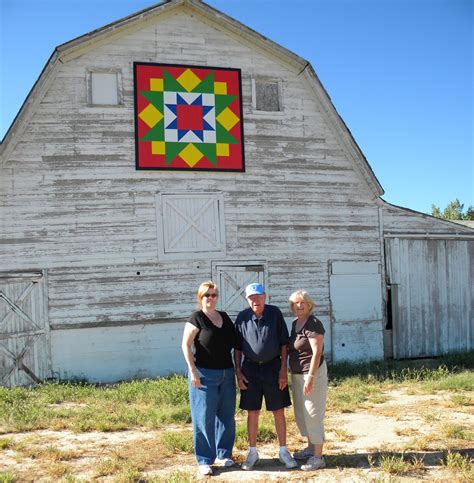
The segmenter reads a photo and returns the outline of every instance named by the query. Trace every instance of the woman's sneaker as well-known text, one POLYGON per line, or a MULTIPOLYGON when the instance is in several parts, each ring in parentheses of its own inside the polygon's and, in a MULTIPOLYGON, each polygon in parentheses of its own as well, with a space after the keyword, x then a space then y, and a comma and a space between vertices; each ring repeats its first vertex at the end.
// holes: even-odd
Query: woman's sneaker
POLYGON ((203 465, 198 465, 198 470, 201 475, 212 475, 213 473, 212 469, 210 465, 202 464, 203 465))
POLYGON ((310 457, 306 463, 300 467, 304 471, 309 471, 316 470, 322 468, 324 468, 326 465, 325 461, 323 457, 319 457, 314 456, 310 457))
POLYGON ((234 466, 235 463, 234 462, 231 458, 221 458, 223 459, 217 458, 216 461, 217 464, 224 467, 230 467, 234 466))
POLYGON ((293 457, 298 460, 304 460, 309 458, 313 456, 314 455, 314 451, 310 448, 307 447, 302 450, 298 451, 293 454, 293 457))

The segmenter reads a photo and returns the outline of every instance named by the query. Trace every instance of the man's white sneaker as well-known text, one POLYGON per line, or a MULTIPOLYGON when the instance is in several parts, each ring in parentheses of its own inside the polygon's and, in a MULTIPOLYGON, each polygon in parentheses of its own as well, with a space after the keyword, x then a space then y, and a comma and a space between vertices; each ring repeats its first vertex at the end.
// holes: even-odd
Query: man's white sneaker
POLYGON ((313 450, 310 448, 307 447, 302 450, 293 453, 293 457, 298 460, 302 460, 307 459, 313 456, 314 454, 313 450))
POLYGON ((289 469, 295 468, 298 466, 296 461, 295 460, 291 455, 288 450, 289 449, 284 449, 279 451, 279 458, 280 462, 285 464, 286 468, 289 469))
POLYGON ((224 467, 230 467, 234 466, 235 463, 234 462, 231 458, 225 458, 221 459, 217 458, 216 461, 217 464, 224 467))
POLYGON ((242 469, 245 470, 250 470, 259 463, 259 457, 258 452, 254 451, 252 453, 250 450, 245 461, 242 465, 242 469))
POLYGON ((212 475, 213 473, 212 469, 210 465, 202 464, 203 465, 198 465, 198 470, 201 475, 212 475))
POLYGON ((322 468, 324 468, 326 465, 325 461, 323 457, 318 457, 314 456, 309 459, 308 459, 307 463, 301 466, 302 471, 309 471, 316 470, 322 468))

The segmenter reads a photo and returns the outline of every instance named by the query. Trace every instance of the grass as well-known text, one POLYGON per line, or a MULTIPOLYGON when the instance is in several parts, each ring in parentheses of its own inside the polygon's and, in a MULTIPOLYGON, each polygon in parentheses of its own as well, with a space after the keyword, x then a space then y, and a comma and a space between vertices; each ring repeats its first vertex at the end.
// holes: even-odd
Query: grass
MULTIPOLYGON (((154 380, 131 381, 112 385, 94 385, 83 382, 51 382, 28 388, 0 388, 0 435, 0 460, 3 452, 10 452, 17 461, 26 458, 33 461, 43 476, 52 480, 74 481, 74 461, 87 457, 87 450, 73 450, 60 447, 57 442, 44 445, 35 431, 43 429, 54 430, 67 430, 77 433, 99 431, 103 433, 136 430, 140 431, 168 429, 155 439, 135 441, 130 443, 125 440, 116 445, 105 445, 92 466, 90 478, 111 478, 115 481, 155 481, 145 476, 147 470, 163 460, 175 466, 180 457, 192 460, 193 449, 187 381, 184 377, 176 375, 154 380), (17 439, 8 433, 31 433, 31 438, 17 439)), ((429 434, 417 434, 406 429, 398 431, 401 436, 418 436, 401 449, 425 451, 452 448, 467 448, 474 437, 472 428, 446 421, 444 410, 469 413, 473 404, 469 391, 474 391, 474 352, 424 361, 381 361, 364 364, 336 364, 329 367, 330 389, 328 395, 328 413, 349 413, 366 409, 379 414, 385 410, 392 413, 388 416, 402 418, 407 408, 394 408, 380 405, 389 399, 388 391, 402 389, 411 394, 445 392, 450 393, 443 406, 428 406, 421 412, 427 425, 434 430, 429 434)), ((423 460, 410 460, 392 452, 392 448, 378 448, 385 451, 373 464, 392 477, 424 471, 423 460)), ((453 451, 443 461, 444 467, 454 475, 453 480, 471 478, 474 470, 469 458, 453 451)), ((263 410, 257 438, 260 446, 267 443, 275 445, 277 440, 272 414, 263 410)), ((245 451, 248 445, 244 411, 237 411, 236 450, 245 451)), ((195 481, 195 475, 178 470, 156 481, 195 481)), ((0 472, 0 482, 20 481, 37 476, 34 472, 19 474, 0 472)), ((338 442, 348 442, 354 437, 343 429, 335 427, 332 431, 338 442)), ((291 411, 288 411, 288 433, 295 441, 299 438, 291 411)))
POLYGON ((444 459, 443 464, 452 474, 458 474, 461 480, 466 481, 474 481, 474 464, 468 455, 464 455, 464 456, 457 452, 453 452, 449 451, 444 459))
POLYGON ((76 432, 97 431, 103 432, 124 430, 133 427, 158 429, 169 423, 190 423, 187 381, 181 376, 172 376, 155 380, 134 381, 108 386, 96 386, 85 383, 47 383, 31 388, 9 388, 0 387, 0 426, 3 432, 20 432, 42 429, 69 429, 76 432))
POLYGON ((455 394, 451 396, 451 400, 454 405, 461 406, 469 406, 473 403, 472 402, 471 398, 462 394, 455 394))
POLYGON ((17 481, 18 481, 14 473, 9 471, 10 472, 4 472, 0 473, 0 483, 13 483, 17 481))
POLYGON ((405 459, 404 454, 400 455, 387 453, 381 453, 377 462, 370 456, 368 457, 369 465, 374 469, 379 469, 391 475, 402 476, 415 473, 415 474, 419 474, 425 471, 426 469, 423 459, 414 457, 410 459, 405 459))
POLYGON ((165 448, 172 453, 182 453, 193 454, 193 435, 191 431, 165 432, 162 437, 162 442, 165 448))

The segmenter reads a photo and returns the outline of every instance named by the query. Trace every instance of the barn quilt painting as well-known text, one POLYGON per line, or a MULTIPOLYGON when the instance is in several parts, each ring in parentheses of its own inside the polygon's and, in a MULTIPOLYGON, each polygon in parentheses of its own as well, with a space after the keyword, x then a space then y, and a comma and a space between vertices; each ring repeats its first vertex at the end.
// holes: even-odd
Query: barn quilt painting
POLYGON ((241 80, 240 69, 231 69, 162 64, 140 63, 136 62, 134 68, 136 169, 224 171, 245 171, 244 161, 241 80))

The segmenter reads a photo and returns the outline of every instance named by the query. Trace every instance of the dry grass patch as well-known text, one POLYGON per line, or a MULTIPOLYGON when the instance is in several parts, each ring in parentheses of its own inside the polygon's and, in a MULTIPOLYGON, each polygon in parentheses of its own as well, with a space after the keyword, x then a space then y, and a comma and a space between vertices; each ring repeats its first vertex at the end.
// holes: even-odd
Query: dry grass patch
POLYGON ((355 437, 347 431, 341 428, 339 429, 334 429, 333 431, 334 433, 338 439, 338 440, 346 442, 351 441, 353 441, 355 437))
POLYGON ((449 451, 443 461, 443 465, 450 471, 452 475, 454 480, 469 482, 474 481, 474 461, 467 455, 463 455, 458 452, 453 452, 449 451))
POLYGON ((426 471, 426 467, 422 458, 415 457, 405 458, 403 454, 399 455, 387 453, 381 453, 377 459, 369 455, 368 460, 371 468, 381 470, 392 475, 402 476, 407 475, 419 475, 426 471))

